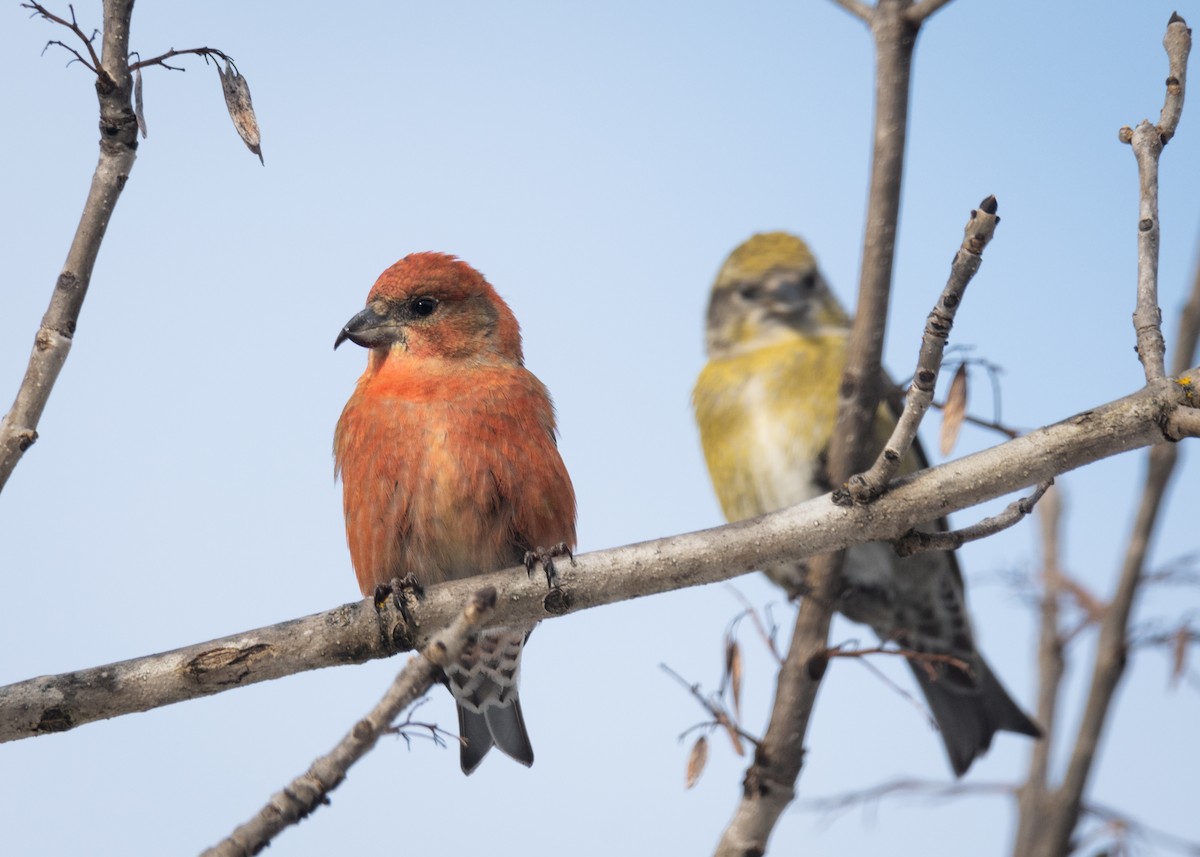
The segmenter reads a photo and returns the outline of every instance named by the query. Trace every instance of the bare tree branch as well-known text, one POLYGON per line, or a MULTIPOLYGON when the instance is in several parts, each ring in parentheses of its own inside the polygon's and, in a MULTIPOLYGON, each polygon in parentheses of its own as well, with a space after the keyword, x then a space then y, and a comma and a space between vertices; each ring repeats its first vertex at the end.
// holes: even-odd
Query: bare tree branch
POLYGON ((852 15, 865 22, 869 22, 874 9, 869 5, 864 3, 859 0, 834 0, 835 3, 840 6, 852 15))
POLYGON ((933 399, 934 389, 941 366, 946 342, 967 286, 981 265, 982 252, 990 241, 999 222, 995 196, 988 196, 977 209, 970 212, 962 243, 953 260, 948 282, 926 321, 912 384, 906 394, 904 407, 889 439, 869 470, 851 477, 846 487, 855 502, 866 503, 880 496, 896 473, 916 438, 919 426, 933 399))
MULTIPOLYGON (((1178 456, 1178 447, 1172 442, 1151 448, 1142 496, 1115 591, 1102 616, 1090 688, 1069 763, 1058 788, 1047 792, 1044 759, 1039 760, 1022 790, 1019 828, 1013 852, 1022 857, 1056 857, 1068 853, 1084 808, 1083 795, 1093 768, 1102 734, 1111 714, 1113 696, 1127 664, 1130 619, 1135 598, 1144 580, 1146 558, 1164 495, 1178 456)), ((1165 375, 1164 350, 1157 299, 1157 261, 1159 228, 1157 218, 1157 163, 1164 141, 1161 129, 1143 122, 1133 132, 1122 131, 1121 140, 1133 143, 1141 187, 1138 256, 1137 310, 1134 315, 1139 355, 1149 384, 1155 384, 1165 375)), ((1183 68, 1190 45, 1190 32, 1181 18, 1172 13, 1164 43, 1170 58, 1171 76, 1168 80, 1168 106, 1163 109, 1164 121, 1177 122, 1183 95, 1183 68)), ((1198 326, 1193 315, 1186 311, 1181 322, 1175 361, 1187 365, 1181 356, 1195 353, 1198 326)), ((1167 437, 1200 425, 1193 413, 1181 419, 1166 415, 1163 424, 1167 437)), ((1062 666, 1051 663, 1049 671, 1043 669, 1041 695, 1057 691, 1062 666)), ((1188 401, 1197 402, 1192 372, 1181 372, 1170 384, 1178 387, 1188 401)), ((1043 639, 1048 635, 1046 606, 1057 594, 1048 590, 1043 605, 1043 639)), ((1192 308, 1200 299, 1200 279, 1198 275, 1188 307, 1192 308)))
POLYGON ((1038 485, 1032 494, 1011 503, 997 515, 988 517, 973 525, 956 530, 930 533, 917 530, 910 531, 892 545, 901 557, 929 550, 954 550, 969 542, 978 540, 995 534, 1013 526, 1032 512, 1034 507, 1054 482, 1050 480, 1038 485))
POLYGON ((1159 126, 1144 120, 1134 129, 1123 127, 1119 135, 1122 142, 1131 144, 1138 166, 1140 193, 1138 232, 1138 275, 1137 306, 1133 318, 1137 339, 1137 351, 1149 382, 1165 376, 1164 356, 1165 348, 1161 327, 1161 313, 1157 298, 1157 273, 1160 233, 1158 210, 1158 163, 1163 148, 1173 135, 1181 114, 1185 92, 1186 64, 1191 45, 1191 32, 1182 18, 1173 12, 1163 42, 1169 61, 1169 75, 1167 79, 1167 92, 1159 126))
POLYGON ((1171 370, 1174 377, 1183 377, 1187 375, 1200 338, 1200 254, 1196 260, 1192 286, 1189 297, 1181 311, 1176 338, 1176 344, 1172 355, 1171 370))
MULTIPOLYGON (((904 153, 911 65, 919 24, 906 18, 910 0, 879 0, 870 11, 847 0, 838 0, 842 6, 870 23, 876 50, 874 141, 859 295, 840 387, 838 412, 827 461, 830 484, 839 485, 866 465, 872 442, 871 434, 883 384, 881 361, 890 292, 904 153)), ((775 701, 763 742, 744 778, 742 798, 716 849, 718 857, 765 853, 769 836, 792 798, 803 760, 806 731, 825 666, 832 612, 841 583, 842 552, 809 562, 808 593, 799 606, 787 655, 779 671, 775 701)))
MULTIPOLYGON (((825 813, 837 813, 877 803, 888 797, 907 795, 922 797, 939 802, 949 799, 995 795, 1008 796, 1017 791, 1012 784, 1001 782, 957 782, 951 783, 906 779, 898 779, 864 789, 826 797, 803 800, 798 803, 801 809, 825 813)), ((1186 854, 1200 853, 1200 843, 1147 825, 1121 812, 1100 804, 1089 803, 1084 806, 1085 815, 1105 823, 1108 830, 1116 833, 1112 838, 1123 841, 1132 833, 1156 842, 1163 847, 1186 854)), ((1071 853, 1082 853, 1081 842, 1077 842, 1071 853)), ((1092 839, 1102 838, 1094 835, 1092 839)))
POLYGON ((249 857, 260 852, 283 830, 305 818, 328 800, 328 794, 344 780, 351 766, 368 753, 404 709, 418 700, 440 676, 444 667, 458 660, 474 632, 496 605, 497 594, 494 588, 486 587, 475 592, 463 610, 451 624, 436 635, 418 656, 411 657, 380 701, 351 729, 331 751, 315 760, 308 770, 270 798, 266 805, 249 821, 239 826, 223 841, 203 852, 204 857, 249 857))
POLYGON ((910 21, 916 24, 921 24, 931 16, 945 6, 949 4, 952 0, 922 0, 913 4, 906 14, 910 21))
MULTIPOLYGON (((370 600, 351 603, 324 613, 166 653, 55 676, 44 676, 0 687, 0 742, 71 729, 81 724, 198 697, 323 666, 364 661, 426 644, 430 634, 448 624, 471 593, 482 584, 496 587, 502 599, 494 620, 497 624, 533 622, 602 605, 721 580, 771 564, 826 553, 865 541, 893 541, 917 524, 1018 490, 1096 460, 1164 441, 1160 421, 1178 408, 1195 408, 1175 383, 1164 381, 1006 443, 895 481, 888 493, 869 507, 834 505, 828 495, 785 510, 712 529, 581 555, 577 567, 559 568, 562 587, 547 594, 544 585, 529 580, 523 567, 430 587, 423 602, 409 608, 415 624, 410 630, 390 603, 377 613, 370 600)), ((823 659, 825 640, 812 656, 823 659)))
POLYGON ((206 63, 210 62, 210 57, 224 60, 236 69, 236 62, 221 50, 207 47, 178 50, 172 48, 163 54, 147 59, 138 61, 130 64, 131 71, 157 65, 169 70, 186 71, 184 68, 168 64, 166 60, 183 55, 195 55, 203 57, 206 63))
POLYGON ((712 697, 706 696, 701 690, 699 684, 689 682, 675 670, 665 664, 660 664, 660 668, 684 687, 712 719, 684 732, 681 739, 695 728, 704 728, 711 731, 722 727, 729 736, 733 747, 738 756, 744 755, 743 740, 757 747, 760 740, 742 729, 735 715, 728 712, 720 702, 719 693, 712 697))
POLYGON ((850 648, 843 646, 832 647, 826 651, 826 657, 830 659, 837 658, 847 658, 858 659, 873 655, 881 655, 898 656, 913 662, 923 664, 925 668, 933 677, 937 673, 931 669, 933 664, 947 664, 964 671, 970 671, 970 664, 952 655, 936 653, 923 652, 902 648, 891 648, 881 645, 867 648, 850 648))
POLYGON ((1132 834, 1153 842, 1163 848, 1189 855, 1200 855, 1200 840, 1186 838, 1151 826, 1113 808, 1092 802, 1086 802, 1083 807, 1083 812, 1088 816, 1104 822, 1110 830, 1114 831, 1119 835, 1111 837, 1124 844, 1123 851, 1109 850, 1110 854, 1131 854, 1139 852, 1130 848, 1126 842, 1132 834))
POLYGON ((1191 32, 1183 18, 1176 13, 1172 13, 1164 39, 1163 44, 1169 60, 1169 73, 1166 82, 1166 94, 1158 125, 1164 145, 1174 136, 1181 117, 1186 87, 1187 61, 1191 46, 1191 32))
POLYGON ((87 47, 94 61, 101 127, 100 154, 81 219, 35 339, 28 367, 10 410, 0 422, 0 492, 25 451, 38 439, 37 427, 50 394, 69 353, 98 252, 111 217, 136 157, 138 128, 132 104, 132 81, 127 62, 132 0, 107 0, 104 6, 104 22, 101 58, 97 58, 91 42, 74 21, 66 22, 36 3, 25 5, 43 18, 68 27, 87 47))
MULTIPOLYGON (((966 413, 963 417, 963 421, 981 428, 991 430, 1010 438, 1014 438, 1020 435, 1020 431, 995 421, 973 416, 966 413)), ((930 406, 936 409, 944 409, 946 402, 934 402, 930 406)))
POLYGON ((52 13, 38 2, 21 3, 22 8, 31 9, 34 15, 65 27, 70 30, 85 46, 90 56, 90 62, 86 59, 74 48, 58 40, 53 40, 47 43, 47 47, 54 45, 61 47, 73 54, 79 62, 89 69, 93 74, 102 75, 108 74, 103 70, 100 57, 96 54, 93 43, 93 37, 89 37, 78 25, 74 10, 72 5, 68 5, 72 20, 68 21, 52 13))
POLYGON ((130 65, 129 34, 133 0, 105 0, 100 55, 96 53, 93 42, 77 23, 73 6, 69 22, 36 2, 21 4, 36 16, 69 29, 86 49, 91 62, 75 49, 57 39, 48 43, 64 47, 96 76, 101 132, 99 158, 79 224, 34 341, 26 372, 11 407, 0 423, 0 492, 26 450, 38 440, 38 425, 52 390, 70 352, 82 306, 89 287, 94 267, 110 219, 136 159, 139 109, 135 109, 132 70, 156 64, 175 69, 164 61, 175 55, 194 54, 231 60, 222 52, 211 47, 174 51, 130 65))
POLYGON ((1043 740, 1032 743, 1028 776, 1024 784, 1017 790, 1019 822, 1014 848, 1014 854, 1027 854, 1041 833, 1043 825, 1042 812, 1047 805, 1049 761, 1055 744, 1058 695, 1065 669, 1065 662, 1059 617, 1061 586, 1060 554, 1061 502, 1058 490, 1051 488, 1040 505, 1042 544, 1042 591, 1041 595, 1038 654, 1038 694, 1036 716, 1044 731, 1043 740))
POLYGON ((800 809, 825 813, 842 812, 864 805, 877 802, 885 797, 902 794, 920 795, 937 800, 960 797, 987 795, 1011 795, 1015 789, 1012 784, 1000 782, 943 782, 906 779, 898 779, 879 784, 865 789, 819 798, 806 799, 798 802, 800 809))
POLYGON ((1050 857, 1064 853, 1078 822, 1086 786, 1093 766, 1103 730, 1111 713, 1112 699, 1127 663, 1128 628, 1134 600, 1138 591, 1150 542, 1167 485, 1177 459, 1177 445, 1163 444, 1151 449, 1143 494, 1115 592, 1102 621, 1090 689, 1070 762, 1052 802, 1053 811, 1033 853, 1050 857))
POLYGON ((744 612, 734 621, 734 625, 740 620, 741 616, 748 616, 768 651, 777 664, 782 664, 784 657, 778 650, 775 632, 777 628, 772 621, 770 631, 756 608, 754 608, 740 591, 731 586, 737 598, 744 605, 744 612))

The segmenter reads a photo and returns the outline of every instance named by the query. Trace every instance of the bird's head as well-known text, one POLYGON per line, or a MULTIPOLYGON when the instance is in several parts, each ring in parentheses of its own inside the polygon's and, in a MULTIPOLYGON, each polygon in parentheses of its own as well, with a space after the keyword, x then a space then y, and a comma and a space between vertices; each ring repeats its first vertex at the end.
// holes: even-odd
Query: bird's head
POLYGON ((850 320, 827 285, 808 246, 798 237, 782 232, 757 233, 735 249, 723 264, 712 289, 707 314, 706 345, 710 357, 720 357, 768 345, 788 337, 848 331, 850 320))
POLYGON ((510 308, 481 274, 469 265, 450 255, 432 252, 409 254, 384 271, 369 292, 366 308, 350 319, 338 334, 334 347, 347 340, 364 347, 383 357, 396 348, 419 357, 465 358, 487 356, 522 363, 522 351, 518 323, 510 308))

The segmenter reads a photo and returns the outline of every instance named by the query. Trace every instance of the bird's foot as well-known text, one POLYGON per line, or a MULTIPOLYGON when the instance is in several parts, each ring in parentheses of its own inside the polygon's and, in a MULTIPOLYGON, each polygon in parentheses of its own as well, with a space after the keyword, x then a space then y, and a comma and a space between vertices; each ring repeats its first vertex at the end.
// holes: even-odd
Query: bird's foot
POLYGON ((390 596, 406 625, 412 626, 413 618, 409 609, 409 594, 416 603, 424 599, 424 588, 410 571, 404 578, 394 577, 387 583, 377 585, 374 592, 373 601, 376 610, 381 610, 390 596))
POLYGON ((540 563, 544 571, 549 589, 557 589, 559 585, 558 576, 554 566, 553 558, 566 556, 574 567, 576 563, 571 550, 564 541, 548 548, 539 547, 534 550, 526 552, 523 562, 530 577, 532 577, 535 566, 540 563))

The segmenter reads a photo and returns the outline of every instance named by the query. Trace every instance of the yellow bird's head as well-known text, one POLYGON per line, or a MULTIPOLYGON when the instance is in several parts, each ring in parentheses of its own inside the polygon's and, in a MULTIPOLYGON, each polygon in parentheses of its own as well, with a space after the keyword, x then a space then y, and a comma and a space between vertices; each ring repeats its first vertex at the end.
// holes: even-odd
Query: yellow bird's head
POLYGON ((709 358, 723 358, 795 338, 828 334, 844 334, 849 330, 850 318, 840 305, 819 270, 815 258, 803 240, 784 232, 768 232, 754 235, 734 250, 723 265, 713 286, 707 312, 706 345, 709 358))

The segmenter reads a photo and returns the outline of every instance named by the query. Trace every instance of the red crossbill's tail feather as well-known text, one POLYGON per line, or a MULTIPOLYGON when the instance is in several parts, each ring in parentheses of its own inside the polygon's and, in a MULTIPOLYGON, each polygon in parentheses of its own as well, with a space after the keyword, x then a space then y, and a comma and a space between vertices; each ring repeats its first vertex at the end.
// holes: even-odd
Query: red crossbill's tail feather
POLYGON ((512 629, 498 628, 484 631, 456 663, 446 669, 448 685, 457 702, 460 734, 465 741, 461 749, 461 765, 464 773, 469 774, 477 767, 491 747, 495 746, 511 758, 528 766, 533 764, 533 752, 520 707, 517 689, 521 652, 527 633, 512 629))
POLYGON ((460 753, 460 763, 464 774, 470 775, 478 766, 491 748, 495 746, 510 757, 526 766, 532 766, 534 758, 533 751, 525 725, 519 699, 514 694, 509 704, 502 707, 492 707, 482 714, 471 711, 461 705, 458 706, 458 713, 460 737, 464 739, 460 753))
POLYGON ((1015 703, 982 659, 978 658, 973 666, 973 688, 967 689, 963 685, 931 672, 921 663, 909 662, 941 733, 955 776, 962 776, 976 759, 989 749, 994 734, 998 731, 1008 731, 1038 738, 1042 736, 1041 730, 1015 703))
POLYGON ((467 775, 472 774, 493 746, 494 742, 485 715, 471 711, 460 704, 457 708, 460 742, 460 762, 463 773, 467 775))

